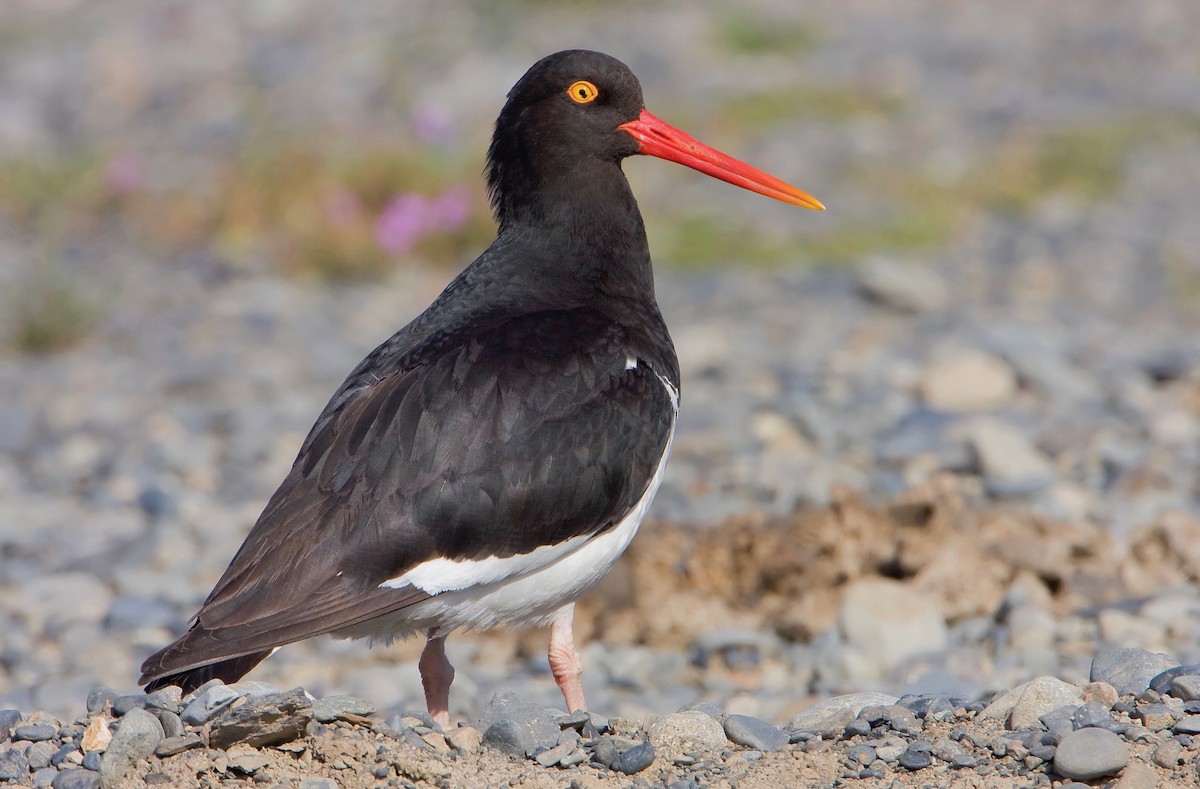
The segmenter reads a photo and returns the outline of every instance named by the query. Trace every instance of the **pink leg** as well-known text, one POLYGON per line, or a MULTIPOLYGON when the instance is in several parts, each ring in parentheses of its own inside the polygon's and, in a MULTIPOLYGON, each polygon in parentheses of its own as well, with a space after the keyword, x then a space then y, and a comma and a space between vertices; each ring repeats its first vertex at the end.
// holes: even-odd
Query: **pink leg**
POLYGON ((563 694, 568 711, 585 710, 586 706, 581 680, 582 674, 582 661, 573 641, 573 623, 574 603, 570 603, 559 610, 551 626, 548 651, 548 658, 552 673, 563 694))
POLYGON ((429 714, 444 728, 448 728, 450 724, 448 708, 449 692, 455 673, 444 652, 445 636, 434 637, 432 629, 418 664, 429 714))

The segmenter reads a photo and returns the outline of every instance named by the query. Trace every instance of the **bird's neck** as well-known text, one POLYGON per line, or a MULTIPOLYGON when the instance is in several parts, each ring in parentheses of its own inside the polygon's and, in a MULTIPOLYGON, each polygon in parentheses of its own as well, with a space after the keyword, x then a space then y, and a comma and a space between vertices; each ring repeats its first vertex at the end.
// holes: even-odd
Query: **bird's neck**
POLYGON ((525 188, 506 183, 498 243, 517 243, 539 253, 531 257, 554 271, 547 271, 554 280, 575 282, 594 289, 599 295, 654 301, 653 275, 644 225, 635 199, 619 164, 613 162, 590 160, 535 172, 525 171, 525 188))

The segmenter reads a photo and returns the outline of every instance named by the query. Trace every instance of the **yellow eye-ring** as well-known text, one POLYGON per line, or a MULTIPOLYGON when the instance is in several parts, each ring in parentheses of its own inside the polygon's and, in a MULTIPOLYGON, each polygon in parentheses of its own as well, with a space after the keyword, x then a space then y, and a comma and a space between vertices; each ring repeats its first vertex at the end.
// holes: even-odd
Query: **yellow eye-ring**
POLYGON ((599 94, 597 87, 591 82, 584 80, 575 81, 568 89, 566 94, 575 102, 581 104, 589 103, 595 100, 599 94))

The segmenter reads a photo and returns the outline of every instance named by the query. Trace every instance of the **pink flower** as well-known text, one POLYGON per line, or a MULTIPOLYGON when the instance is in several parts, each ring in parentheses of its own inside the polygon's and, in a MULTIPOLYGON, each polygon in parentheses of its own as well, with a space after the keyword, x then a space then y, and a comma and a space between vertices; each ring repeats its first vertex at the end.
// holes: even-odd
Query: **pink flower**
POLYGON ((399 194, 390 200, 376 219, 375 228, 375 238, 380 247, 391 254, 402 254, 409 251, 427 235, 439 232, 451 232, 461 227, 470 216, 470 203, 466 191, 460 188, 453 188, 432 199, 413 193, 399 194))
POLYGON ((376 220, 375 233, 376 240, 380 247, 392 254, 400 254, 411 250, 424 234, 428 205, 424 197, 414 194, 406 194, 391 198, 376 220))
POLYGON ((105 187, 110 193, 120 196, 131 194, 139 190, 143 184, 144 174, 141 162, 134 155, 127 153, 122 153, 108 161, 104 169, 102 180, 105 187))

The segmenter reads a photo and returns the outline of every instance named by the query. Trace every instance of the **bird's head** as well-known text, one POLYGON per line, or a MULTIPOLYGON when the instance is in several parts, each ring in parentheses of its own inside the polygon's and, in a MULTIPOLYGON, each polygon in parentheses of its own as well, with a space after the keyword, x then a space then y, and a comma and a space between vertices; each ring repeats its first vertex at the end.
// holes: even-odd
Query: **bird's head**
POLYGON ((503 218, 505 190, 513 188, 514 175, 531 182, 539 179, 536 174, 568 170, 586 159, 616 163, 633 154, 646 154, 672 161, 768 197, 819 211, 825 207, 810 195, 770 175, 711 148, 654 116, 645 108, 641 84, 626 64, 608 55, 588 50, 569 50, 549 55, 533 65, 509 92, 508 99, 498 119, 489 152, 488 179, 494 206, 503 218))

